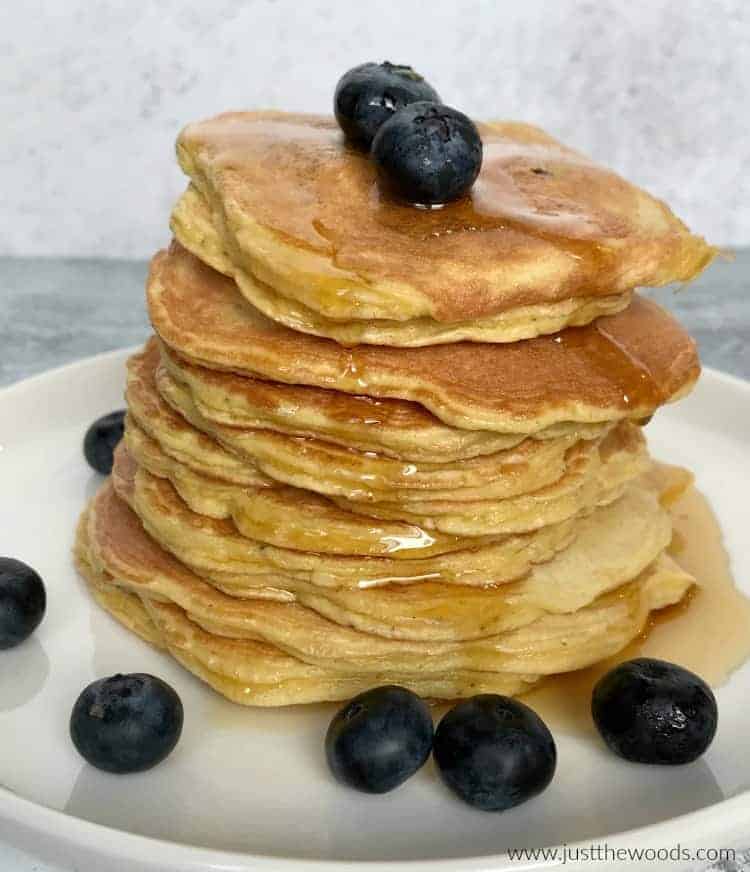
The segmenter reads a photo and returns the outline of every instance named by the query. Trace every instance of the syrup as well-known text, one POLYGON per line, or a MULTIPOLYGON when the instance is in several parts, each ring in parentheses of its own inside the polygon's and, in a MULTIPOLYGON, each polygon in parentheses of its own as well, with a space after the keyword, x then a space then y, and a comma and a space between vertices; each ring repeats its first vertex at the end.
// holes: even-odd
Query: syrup
POLYGON ((439 209, 414 209, 414 205, 398 202, 373 184, 371 195, 376 220, 384 227, 422 242, 433 239, 449 241, 470 235, 505 234, 509 243, 521 246, 525 239, 553 246, 566 255, 576 269, 587 267, 594 275, 616 266, 616 252, 600 243, 600 239, 626 236, 627 222, 586 202, 580 195, 572 196, 572 178, 585 173, 590 186, 592 176, 623 183, 610 173, 581 158, 552 145, 528 145, 503 139, 483 129, 484 151, 481 173, 469 194, 460 200, 441 205, 439 209), (534 164, 543 161, 556 167, 543 174, 534 173, 534 164))
POLYGON ((470 431, 527 434, 539 427, 541 414, 549 424, 579 419, 582 406, 604 410, 593 418, 613 419, 613 410, 634 418, 647 417, 655 408, 684 391, 700 374, 695 345, 673 318, 652 302, 638 297, 621 313, 599 319, 593 324, 512 344, 463 343, 415 348, 364 346, 346 350, 334 342, 259 324, 245 309, 236 311, 236 289, 222 276, 204 271, 193 257, 175 246, 164 263, 163 298, 150 308, 157 332, 168 337, 173 346, 208 364, 274 379, 361 395, 373 395, 385 402, 392 398, 417 400, 444 424, 470 431), (211 329, 196 337, 191 325, 205 320, 208 310, 211 329))
POLYGON ((664 391, 664 382, 660 384, 643 357, 639 357, 617 334, 612 328, 612 321, 600 317, 587 328, 571 328, 558 333, 553 339, 560 347, 577 353, 590 375, 605 380, 613 381, 622 387, 622 405, 626 408, 656 408, 667 400, 669 395, 664 391))
MULTIPOLYGON (((378 186, 374 164, 360 150, 349 148, 332 119, 276 113, 231 113, 188 127, 177 145, 183 164, 205 196, 214 196, 201 177, 236 177, 242 184, 243 202, 254 219, 297 248, 326 254, 314 270, 291 296, 329 317, 343 319, 409 317, 431 314, 438 320, 452 322, 490 315, 520 305, 584 295, 611 294, 653 278, 653 267, 622 254, 630 241, 664 247, 667 233, 681 228, 666 215, 661 226, 645 226, 643 216, 657 209, 652 200, 615 174, 596 165, 532 128, 511 124, 481 125, 484 157, 481 172, 469 196, 434 209, 420 209, 393 198, 378 186), (370 276, 373 272, 395 289, 370 296, 364 285, 352 294, 352 276, 370 276), (500 294, 490 281, 492 263, 501 264, 508 277, 500 294), (419 293, 405 295, 396 289, 403 282, 419 293), (457 266, 466 292, 456 293, 457 266)), ((684 272, 669 277, 687 279, 712 258, 714 252, 697 239, 684 272)))
POLYGON ((691 487, 672 509, 675 533, 670 551, 675 560, 696 578, 697 585, 681 603, 654 613, 645 632, 616 656, 591 668, 557 677, 523 697, 523 701, 536 710, 549 724, 552 729, 571 733, 592 734, 595 730, 590 714, 591 692, 596 681, 618 663, 640 656, 652 657, 674 662, 695 672, 715 688, 725 683, 733 671, 750 657, 750 600, 735 587, 719 526, 706 498, 691 487))

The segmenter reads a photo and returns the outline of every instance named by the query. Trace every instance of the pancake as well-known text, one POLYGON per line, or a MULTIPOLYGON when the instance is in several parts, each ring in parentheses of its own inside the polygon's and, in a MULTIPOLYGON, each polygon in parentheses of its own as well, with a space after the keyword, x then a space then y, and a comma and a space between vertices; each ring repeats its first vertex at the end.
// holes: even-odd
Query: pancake
MULTIPOLYGON (((394 589, 401 586, 427 583, 443 588, 447 584, 480 587, 496 586, 523 577, 539 563, 555 558, 554 554, 572 546, 581 532, 599 521, 594 520, 603 510, 579 516, 574 523, 554 525, 527 537, 511 537, 491 545, 428 558, 408 559, 413 552, 405 551, 405 558, 399 559, 400 551, 388 558, 355 558, 272 547, 240 534, 233 523, 214 520, 191 511, 167 482, 136 468, 126 454, 119 452, 114 472, 114 482, 118 494, 133 507, 150 535, 183 562, 233 596, 289 600, 311 588, 308 593, 328 597, 330 588, 359 592, 380 588, 394 589)), ((601 526, 601 536, 610 535, 617 541, 617 532, 601 526)), ((602 538, 601 549, 606 550, 609 544, 602 538)), ((612 558, 616 557, 618 549, 613 545, 612 558)), ((648 490, 651 494, 657 486, 655 482, 648 490)), ((611 516, 604 513, 602 523, 611 516)), ((626 504, 634 505, 632 497, 626 504)))
MULTIPOLYGON (((397 519, 420 525, 426 530, 434 530, 458 536, 470 536, 482 533, 518 533, 555 523, 598 506, 608 504, 621 495, 626 484, 644 472, 649 464, 644 440, 638 428, 632 425, 622 425, 599 443, 594 443, 581 450, 581 446, 571 449, 566 474, 553 484, 532 492, 505 499, 468 501, 434 500, 428 494, 422 502, 346 503, 352 510, 380 520, 397 519)), ((335 497, 334 502, 341 505, 342 501, 335 497)))
MULTIPOLYGON (((215 440, 212 453, 223 449, 247 461, 252 470, 264 471, 266 482, 274 480, 316 492, 356 501, 387 501, 395 499, 402 503, 427 499, 459 502, 476 500, 503 499, 538 490, 560 480, 577 458, 594 452, 604 436, 593 440, 593 430, 587 431, 587 440, 576 440, 573 434, 553 440, 525 440, 515 448, 494 454, 443 465, 399 461, 370 452, 361 452, 320 441, 254 429, 229 427, 209 421, 197 410, 190 393, 163 370, 158 370, 146 389, 144 381, 141 390, 153 393, 158 391, 183 418, 183 430, 186 421, 215 440)), ((131 415, 170 456, 201 473, 206 473, 206 460, 193 455, 185 459, 172 451, 172 439, 169 430, 170 420, 160 415, 143 416, 141 406, 135 408, 131 402, 131 415)), ((635 440, 637 434, 632 425, 622 423, 623 432, 630 432, 635 440)), ((605 435, 610 427, 602 425, 598 431, 605 435)))
POLYGON ((175 243, 169 251, 158 253, 152 262, 147 289, 149 313, 156 332, 166 344, 194 362, 213 368, 245 373, 286 383, 308 385, 359 395, 394 397, 420 403, 445 423, 463 429, 529 435, 563 423, 595 423, 648 417, 661 405, 687 394, 700 372, 695 343, 670 316, 653 302, 636 297, 625 311, 582 328, 570 328, 557 335, 503 345, 464 343, 413 349, 361 347, 348 350, 329 340, 307 336, 276 325, 242 300, 234 283, 200 262, 175 243))
MULTIPOLYGON (((224 603, 220 593, 213 594, 214 607, 192 605, 189 618, 213 635, 266 642, 307 663, 340 672, 415 674, 425 675, 466 670, 485 672, 511 672, 528 675, 549 674, 582 668, 617 652, 642 631, 650 611, 679 601, 694 581, 667 557, 660 557, 635 579, 599 597, 585 607, 573 613, 544 616, 514 631, 463 642, 419 642, 379 637, 338 625, 299 604, 249 600, 241 602, 241 616, 228 617, 224 608, 236 608, 237 603, 224 603)), ((108 554, 114 549, 120 558, 117 569, 127 590, 172 601, 171 596, 184 596, 175 592, 166 597, 162 576, 168 576, 175 591, 184 590, 186 584, 202 583, 154 543, 137 524, 99 530, 89 522, 89 533, 110 538, 108 554)), ((201 589, 206 597, 211 591, 201 589)))
POLYGON ((229 427, 207 420, 193 404, 191 395, 161 371, 157 377, 159 389, 172 406, 192 425, 253 466, 263 470, 271 479, 320 493, 356 501, 372 502, 396 499, 403 503, 430 498, 460 501, 509 497, 541 488, 563 477, 573 454, 594 450, 602 438, 577 441, 572 437, 563 436, 555 440, 525 440, 513 449, 443 465, 409 461, 400 461, 370 452, 361 452, 322 441, 246 428, 229 427))
POLYGON ((504 537, 490 544, 432 557, 420 557, 417 549, 394 550, 388 557, 353 557, 280 548, 243 537, 231 522, 213 519, 191 511, 168 482, 139 469, 121 445, 116 452, 112 479, 118 495, 132 507, 151 536, 163 547, 202 575, 216 575, 224 588, 245 596, 255 596, 258 590, 269 587, 269 575, 299 578, 317 586, 356 590, 395 584, 408 584, 429 580, 449 584, 480 586, 520 578, 535 563, 546 561, 571 542, 574 535, 573 519, 526 534, 504 537))
POLYGON ((305 489, 280 485, 274 488, 237 486, 197 472, 166 454, 132 419, 128 421, 124 441, 131 456, 149 473, 167 479, 193 511, 216 519, 232 518, 241 534, 282 547, 329 553, 383 555, 417 549, 423 557, 488 543, 493 536, 522 532, 558 522, 598 504, 610 502, 620 494, 624 485, 645 470, 647 459, 643 437, 634 425, 623 425, 602 442, 583 443, 567 451, 566 462, 556 481, 542 488, 504 498, 458 503, 453 501, 357 503, 341 499, 331 501, 305 489), (400 523, 402 515, 409 516, 421 512, 422 524, 400 523), (443 527, 463 527, 461 534, 443 532, 443 527), (372 520, 380 515, 389 515, 386 519, 372 520), (434 515, 424 514, 434 507, 434 515))
POLYGON ((118 619, 126 628, 145 641, 161 649, 167 649, 146 608, 139 597, 109 583, 102 571, 94 569, 90 549, 90 542, 88 530, 92 514, 90 506, 84 510, 78 522, 74 547, 74 562, 79 573, 87 582, 93 598, 105 609, 118 619))
MULTIPOLYGON (((350 449, 375 452, 387 457, 424 463, 446 464, 495 453, 514 447, 524 441, 524 434, 506 434, 488 431, 463 430, 446 425, 418 404, 396 399, 384 399, 269 381, 195 365, 161 342, 162 362, 171 377, 190 392, 190 399, 202 417, 212 422, 240 428, 268 429, 290 435, 320 439, 350 449)), ((581 424, 577 426, 562 424, 532 435, 540 439, 553 439, 562 437, 595 438, 601 434, 603 425, 581 424)), ((142 364, 149 368, 153 357, 150 341, 142 364)))
POLYGON ((177 461, 200 473, 228 482, 251 486, 274 485, 274 480, 262 474, 247 458, 243 459, 226 450, 213 439, 191 425, 167 403, 161 397, 156 389, 155 376, 160 357, 158 346, 154 340, 150 340, 141 353, 131 356, 126 363, 127 372, 125 396, 128 408, 128 418, 137 420, 140 427, 152 438, 158 440, 162 450, 177 461))
POLYGON ((237 486, 197 473, 165 454, 157 443, 148 436, 132 420, 127 423, 125 443, 128 453, 148 474, 168 480, 189 508, 196 513, 215 519, 231 519, 242 536, 284 548, 328 554, 386 556, 396 552, 414 551, 424 558, 491 542, 492 536, 462 538, 437 532, 429 533, 417 526, 396 521, 378 521, 353 512, 309 491, 286 486, 268 487, 237 486))
POLYGON ((132 426, 127 443, 147 473, 169 480, 188 506, 200 514, 213 518, 232 518, 237 529, 248 538, 296 550, 344 554, 392 555, 425 557, 488 544, 505 535, 528 532, 563 521, 618 498, 627 483, 647 468, 647 459, 642 440, 619 439, 613 448, 590 445, 572 457, 565 474, 558 482, 531 493, 504 499, 457 503, 447 502, 405 505, 398 503, 356 503, 338 499, 333 502, 299 487, 251 488, 230 485, 195 473, 165 455, 154 442, 132 426), (434 514, 420 514, 427 507, 435 510, 434 514))
MULTIPOLYGON (((165 649, 187 669, 232 702, 249 706, 277 706, 348 699, 389 679, 373 674, 347 676, 304 663, 269 644, 248 639, 241 640, 211 635, 189 619, 184 610, 173 604, 127 592, 124 580, 116 580, 102 569, 95 569, 89 557, 87 528, 82 527, 76 545, 76 564, 92 595, 102 607, 127 628, 157 647, 165 649)), ((464 670, 460 673, 424 676, 415 675, 403 676, 400 682, 424 697, 451 699, 482 693, 518 694, 533 686, 535 677, 464 670)))
MULTIPOLYGON (((432 630, 445 619, 452 619, 460 609, 453 606, 445 613, 440 607, 441 597, 449 586, 460 584, 459 590, 448 594, 456 604, 455 596, 467 593, 466 587, 494 588, 527 577, 540 564, 547 565, 581 535, 592 513, 521 537, 509 537, 501 543, 471 552, 459 552, 442 557, 433 563, 434 574, 427 571, 420 577, 398 574, 391 577, 370 578, 356 586, 344 573, 317 572, 311 576, 284 573, 284 590, 273 591, 261 587, 265 580, 261 576, 223 571, 208 567, 199 568, 199 573, 218 589, 236 597, 264 596, 282 601, 289 600, 289 590, 297 597, 319 592, 329 609, 331 603, 339 603, 351 613, 358 610, 353 604, 360 591, 396 591, 412 603, 412 591, 427 590, 439 591, 437 611, 431 612, 429 602, 425 603, 432 630), (544 540, 554 532, 568 531, 553 552, 540 559, 527 553, 527 548, 538 548, 540 536, 544 540), (508 558, 508 546, 516 542, 516 555, 523 555, 527 561, 525 572, 513 574, 507 568, 518 560, 508 558), (484 562, 467 570, 466 563, 483 558, 484 562), (505 573, 497 571, 501 565, 505 573)), ((629 485, 620 499, 597 510, 597 514, 629 511, 632 515, 624 525, 610 523, 610 535, 616 536, 613 530, 632 530, 636 518, 644 524, 640 547, 648 548, 652 538, 662 536, 663 516, 657 516, 653 507, 654 496, 661 507, 671 512, 673 506, 693 483, 693 476, 684 468, 656 462, 642 477, 629 485), (636 495, 643 505, 635 506, 636 495)), ((124 498, 133 503, 133 488, 119 482, 124 498)), ((428 565, 430 561, 414 561, 395 568, 396 573, 402 567, 408 569, 416 564, 428 565)), ((576 583, 568 581, 566 591, 575 592, 576 583)), ((419 625, 409 620, 409 633, 419 625)), ((273 585, 273 575, 267 575, 265 583, 273 585)), ((393 610, 389 607, 388 617, 393 619, 393 610)), ((386 562, 382 558, 369 565, 386 562)), ((390 598, 390 606, 396 601, 390 598)))
MULTIPOLYGON (((269 575, 266 580, 269 588, 249 590, 250 597, 287 602, 296 601, 336 623, 379 636, 417 640, 463 640, 501 633, 529 623, 545 613, 563 614, 577 611, 605 592, 615 588, 643 572, 671 542, 671 519, 659 503, 658 492, 646 480, 630 487, 621 500, 588 516, 577 525, 575 542, 551 560, 533 567, 527 577, 518 581, 481 588, 460 588, 433 582, 378 587, 361 590, 322 589, 301 580, 269 575)), ((130 527, 141 525, 139 520, 110 487, 102 489, 95 502, 96 523, 102 526, 102 535, 93 535, 94 542, 100 542, 101 558, 117 575, 117 550, 111 553, 108 544, 113 529, 124 535, 130 527)), ((158 593, 190 610, 198 609, 172 588, 161 587, 158 593)), ((234 615, 243 609, 231 587, 223 591, 231 596, 221 600, 234 615)), ((216 602, 202 598, 203 610, 216 615, 216 602)), ((206 577, 215 589, 223 590, 210 575, 206 577)))
MULTIPOLYGON (((598 297, 581 297, 517 307, 488 317, 448 324, 424 317, 401 321, 374 319, 347 321, 333 320, 298 301, 277 293, 272 286, 257 279, 252 272, 235 264, 226 252, 223 241, 213 222, 209 205, 192 184, 174 207, 170 224, 176 238, 203 262, 235 280, 245 298, 267 317, 292 329, 318 336, 331 338, 344 345, 369 344, 405 347, 416 347, 460 341, 511 342, 555 332, 569 326, 585 325, 601 315, 614 313, 626 307, 632 298, 629 292, 598 297)), ((237 262, 242 263, 241 252, 237 262)))
POLYGON ((486 341, 531 337, 539 330, 561 328, 571 314, 554 308, 561 301, 609 299, 639 286, 689 280, 712 259, 716 251, 690 232, 662 203, 529 125, 503 122, 479 125, 485 149, 481 174, 468 197, 437 210, 419 210, 384 197, 375 183, 375 167, 364 153, 348 147, 332 119, 274 112, 229 113, 186 127, 177 143, 178 160, 195 188, 177 209, 172 227, 186 245, 217 265, 227 256, 234 269, 273 290, 277 313, 289 312, 297 330, 355 325, 361 329, 334 337, 346 342, 432 343, 473 337, 471 323, 477 323, 478 337, 486 341), (494 317, 517 310, 510 323, 494 317))

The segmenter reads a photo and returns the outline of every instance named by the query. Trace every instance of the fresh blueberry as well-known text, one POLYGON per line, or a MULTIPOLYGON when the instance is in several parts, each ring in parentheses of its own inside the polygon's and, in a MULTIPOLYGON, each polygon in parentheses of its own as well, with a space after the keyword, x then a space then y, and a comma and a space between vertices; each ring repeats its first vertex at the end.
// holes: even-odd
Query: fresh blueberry
POLYGON ((483 151, 481 138, 475 125, 466 115, 454 109, 437 103, 417 102, 409 105, 397 112, 381 126, 372 143, 371 154, 377 165, 382 184, 398 197, 416 204, 432 205, 441 204, 458 199, 469 191, 480 171, 483 151))
POLYGON ((656 764, 682 764, 691 762, 703 754, 713 740, 717 727, 718 715, 716 699, 709 686, 699 677, 681 666, 657 659, 637 658, 620 664, 600 679, 594 688, 592 698, 592 716, 599 732, 610 749, 628 761, 656 764))
POLYGON ((366 63, 350 69, 338 82, 334 98, 334 111, 339 124, 348 138, 369 148, 375 134, 379 128, 392 114, 410 103, 427 100, 439 101, 439 95, 424 79, 409 66, 394 65, 386 61, 381 64, 366 63))
POLYGON ((110 413, 96 420, 89 428, 84 439, 84 454, 90 466, 96 471, 106 476, 112 471, 114 450, 123 436, 124 426, 125 410, 119 410, 110 413))
POLYGON ((183 706, 177 693, 165 682, 151 675, 144 674, 118 675, 92 682, 80 695, 73 708, 70 721, 70 734, 76 748, 88 762, 99 769, 118 774, 143 771, 151 768, 167 757, 175 747, 180 737, 183 724, 183 706))
POLYGON ((434 756, 444 782, 465 802, 485 811, 503 811, 526 801, 545 789, 553 777, 556 766, 556 745, 546 725, 532 709, 517 700, 499 695, 487 694, 473 697, 458 704, 443 717, 435 733, 434 756))
POLYGON ((0 650, 14 647, 29 637, 39 625, 45 613, 46 607, 46 591, 41 578, 33 569, 21 561, 8 557, 0 557, 0 650))
POLYGON ((383 686, 360 694, 338 712, 330 724, 325 741, 325 748, 329 767, 338 780, 356 789, 370 793, 385 793, 397 787, 419 770, 429 757, 433 736, 433 723, 429 708, 424 701, 407 689, 397 686, 383 686))

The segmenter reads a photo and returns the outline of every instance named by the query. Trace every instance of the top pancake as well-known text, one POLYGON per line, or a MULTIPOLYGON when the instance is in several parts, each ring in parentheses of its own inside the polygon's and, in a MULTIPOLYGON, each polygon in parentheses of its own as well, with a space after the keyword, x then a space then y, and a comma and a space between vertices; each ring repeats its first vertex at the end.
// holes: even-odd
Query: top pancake
POLYGON ((678 323, 654 303, 637 297, 625 311, 580 328, 570 328, 557 335, 503 345, 467 343, 409 349, 363 346, 348 350, 331 341, 295 332, 270 321, 241 298, 234 283, 208 267, 176 243, 153 259, 147 288, 150 317, 157 333, 166 344, 190 360, 211 368, 249 374, 289 384, 309 385, 360 395, 416 401, 448 425, 463 429, 532 434, 563 422, 592 423, 646 417, 662 404, 686 394, 700 373, 695 345, 678 323))
MULTIPOLYGON (((423 318, 446 324, 480 321, 516 309, 580 298, 613 297, 640 285, 656 285, 691 279, 713 258, 715 251, 680 222, 663 203, 558 142, 534 126, 505 122, 479 125, 484 147, 483 169, 468 198, 430 211, 396 202, 379 191, 373 163, 367 155, 348 146, 332 118, 262 111, 258 113, 228 113, 186 127, 177 143, 178 159, 201 198, 231 260, 274 292, 336 322, 356 322, 378 319, 400 322, 423 318)), ((189 245, 190 221, 177 231, 189 245)), ((355 335, 350 341, 369 341, 355 335)))
POLYGON ((269 284, 258 279, 237 252, 237 246, 228 235, 227 225, 216 219, 208 202, 191 184, 173 210, 170 224, 177 239, 197 257, 218 271, 235 279, 242 294, 267 317, 295 330, 334 339, 344 345, 368 344, 413 347, 460 341, 512 342, 554 332, 567 326, 586 325, 596 317, 620 311, 627 306, 632 295, 629 291, 605 296, 584 296, 520 306, 490 316, 447 323, 428 317, 419 317, 401 321, 376 319, 342 321, 328 317, 294 298, 278 292, 269 284), (236 261, 229 253, 236 252, 236 261))

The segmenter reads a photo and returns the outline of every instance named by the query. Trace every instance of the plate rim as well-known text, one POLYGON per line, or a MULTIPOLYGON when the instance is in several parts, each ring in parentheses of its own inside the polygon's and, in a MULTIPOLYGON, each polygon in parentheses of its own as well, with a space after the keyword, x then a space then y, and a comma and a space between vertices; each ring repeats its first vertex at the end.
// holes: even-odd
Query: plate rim
MULTIPOLYGON (((336 868, 340 872, 411 872, 493 870, 507 865, 508 853, 450 858, 371 861, 344 859, 325 859, 229 851, 147 836, 89 821, 24 797, 0 785, 0 824, 8 822, 13 828, 1 827, 2 837, 8 844, 35 853, 36 837, 86 852, 91 857, 141 864, 141 868, 170 872, 204 872, 211 869, 226 872, 248 872, 252 869, 298 872, 336 868)), ((685 832, 700 833, 699 840, 730 833, 742 824, 750 822, 750 792, 749 788, 716 803, 666 820, 582 841, 564 843, 569 852, 602 842, 613 847, 637 844, 641 848, 656 844, 685 842, 685 832)), ((71 361, 0 387, 0 404, 46 381, 77 370, 115 362, 140 349, 139 344, 115 349, 71 361)), ((701 376, 707 380, 741 392, 750 392, 750 380, 704 365, 701 376)), ((561 864, 540 859, 513 865, 519 869, 553 868, 561 864)))

